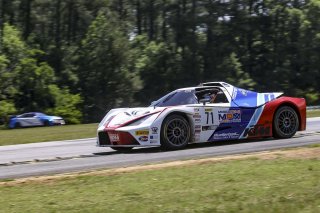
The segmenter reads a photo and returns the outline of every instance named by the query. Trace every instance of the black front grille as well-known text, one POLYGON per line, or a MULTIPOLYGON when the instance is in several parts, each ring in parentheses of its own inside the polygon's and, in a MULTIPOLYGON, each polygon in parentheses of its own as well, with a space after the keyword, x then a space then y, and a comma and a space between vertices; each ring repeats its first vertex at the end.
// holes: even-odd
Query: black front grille
POLYGON ((108 136, 107 132, 100 132, 98 133, 99 141, 99 145, 111 145, 110 140, 108 136))

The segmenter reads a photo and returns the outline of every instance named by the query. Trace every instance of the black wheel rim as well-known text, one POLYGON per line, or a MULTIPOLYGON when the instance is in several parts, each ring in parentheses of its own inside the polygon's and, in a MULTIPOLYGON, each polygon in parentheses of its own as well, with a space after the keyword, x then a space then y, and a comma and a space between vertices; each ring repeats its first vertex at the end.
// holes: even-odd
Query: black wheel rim
POLYGON ((165 136, 168 141, 173 145, 177 146, 182 145, 188 142, 189 134, 189 127, 186 121, 183 120, 178 118, 174 118, 167 123, 165 131, 165 136))
POLYGON ((297 118, 295 113, 294 112, 285 110, 279 114, 278 121, 278 127, 281 132, 286 135, 290 135, 296 132, 297 126, 297 118))

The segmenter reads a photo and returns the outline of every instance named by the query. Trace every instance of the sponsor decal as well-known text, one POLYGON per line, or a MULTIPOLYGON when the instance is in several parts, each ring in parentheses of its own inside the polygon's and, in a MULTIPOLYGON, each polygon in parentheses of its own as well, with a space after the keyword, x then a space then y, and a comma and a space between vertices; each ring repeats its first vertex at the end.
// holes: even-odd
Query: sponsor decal
POLYGON ((201 112, 200 111, 200 108, 194 108, 194 112, 197 113, 201 112))
POLYGON ((152 134, 158 134, 158 127, 152 127, 151 130, 152 130, 152 134))
POLYGON ((241 122, 241 111, 239 110, 229 110, 227 111, 218 111, 218 116, 220 124, 221 123, 226 123, 241 122))
POLYGON ((210 125, 206 126, 202 126, 202 131, 214 130, 218 127, 215 125, 210 125))
POLYGON ((148 141, 148 136, 140 136, 139 139, 139 141, 145 142, 148 141))
POLYGON ((150 139, 158 139, 158 135, 150 135, 150 139))
POLYGON ((201 115, 197 114, 193 115, 193 118, 201 118, 201 115))
POLYGON ((201 133, 201 129, 195 129, 195 133, 201 133))
POLYGON ((214 134, 214 139, 236 139, 240 136, 239 133, 235 132, 233 133, 226 133, 214 134))
POLYGON ((244 137, 249 136, 250 137, 259 136, 269 136, 271 131, 271 127, 269 126, 260 125, 256 125, 245 129, 243 137, 244 135, 244 137))
POLYGON ((149 134, 149 130, 140 130, 138 131, 137 131, 134 133, 138 136, 150 135, 149 134))
POLYGON ((205 108, 205 112, 212 112, 212 108, 205 108))
POLYGON ((195 129, 201 129, 201 125, 195 125, 195 129))
POLYGON ((156 140, 150 140, 150 143, 158 143, 158 141, 156 140))
POLYGON ((195 119, 195 123, 201 123, 201 119, 195 119))
POLYGON ((111 142, 119 142, 120 140, 119 139, 119 135, 117 134, 109 134, 109 138, 111 142))

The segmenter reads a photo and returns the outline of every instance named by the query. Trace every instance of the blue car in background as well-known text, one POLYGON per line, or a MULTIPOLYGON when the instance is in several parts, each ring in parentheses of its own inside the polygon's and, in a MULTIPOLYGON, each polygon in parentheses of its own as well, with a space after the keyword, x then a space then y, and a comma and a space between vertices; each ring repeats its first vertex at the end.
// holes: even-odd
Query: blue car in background
POLYGON ((64 125, 65 123, 64 119, 62 117, 56 116, 47 115, 43 113, 37 112, 28 112, 30 113, 25 113, 20 115, 14 116, 11 117, 9 121, 9 128, 31 127, 36 126, 47 126, 60 125, 64 125))

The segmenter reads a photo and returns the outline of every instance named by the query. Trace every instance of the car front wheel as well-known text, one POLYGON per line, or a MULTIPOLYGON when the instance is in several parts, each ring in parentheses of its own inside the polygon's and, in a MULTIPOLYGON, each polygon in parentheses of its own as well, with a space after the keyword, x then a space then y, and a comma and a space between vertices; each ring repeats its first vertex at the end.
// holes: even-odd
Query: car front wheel
POLYGON ((165 150, 175 150, 184 148, 188 143, 190 140, 190 126, 188 122, 183 116, 179 115, 173 114, 164 119, 161 130, 161 148, 165 150))

